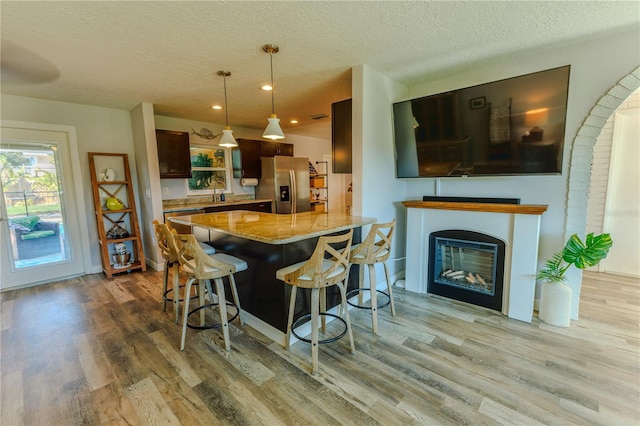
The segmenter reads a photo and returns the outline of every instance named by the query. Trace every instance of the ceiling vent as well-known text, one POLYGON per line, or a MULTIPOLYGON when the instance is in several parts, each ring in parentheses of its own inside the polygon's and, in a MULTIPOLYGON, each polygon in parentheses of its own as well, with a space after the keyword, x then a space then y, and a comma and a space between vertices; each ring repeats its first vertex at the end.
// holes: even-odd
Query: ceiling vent
POLYGON ((309 116, 310 119, 315 120, 320 120, 325 118, 329 118, 329 116, 325 114, 317 114, 309 116))

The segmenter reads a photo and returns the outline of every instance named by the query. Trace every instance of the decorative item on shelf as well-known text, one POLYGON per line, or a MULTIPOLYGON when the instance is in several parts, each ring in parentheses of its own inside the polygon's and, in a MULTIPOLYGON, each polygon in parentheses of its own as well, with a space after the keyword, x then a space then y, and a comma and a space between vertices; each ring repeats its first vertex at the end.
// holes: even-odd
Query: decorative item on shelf
POLYGON ((594 236, 591 232, 586 237, 584 242, 575 234, 570 237, 562 251, 555 253, 551 259, 547 260, 544 268, 539 271, 536 278, 543 281, 541 288, 538 316, 540 320, 555 326, 566 327, 570 326, 571 303, 572 291, 570 287, 563 283, 566 281, 565 273, 572 265, 579 269, 583 269, 597 265, 600 261, 606 257, 613 243, 609 233, 594 236))
POLYGON ((114 197, 110 197, 106 199, 106 203, 105 204, 107 209, 113 211, 118 211, 123 209, 124 208, 124 204, 118 199, 114 197))
POLYGON ((309 171, 310 175, 317 175, 318 173, 317 171, 311 162, 309 160, 309 171))
POLYGON ((108 230, 106 234, 107 238, 113 239, 117 239, 126 238, 130 235, 126 228, 124 227, 119 224, 124 222, 122 221, 118 221, 108 230))
POLYGON ((223 132, 222 137, 219 143, 219 146, 230 148, 238 147, 238 143, 235 139, 229 126, 228 113, 227 100, 226 77, 230 76, 231 72, 224 70, 220 70, 217 74, 223 77, 224 83, 225 110, 225 126, 222 132, 223 132))
POLYGON ((263 51, 270 54, 271 86, 272 112, 268 120, 268 124, 262 136, 267 139, 277 140, 284 139, 285 136, 279 124, 280 120, 275 113, 274 92, 273 75, 273 54, 279 52, 279 47, 274 44, 266 44, 262 46, 263 51))
POLYGON ((114 169, 110 168, 107 168, 104 173, 103 178, 104 181, 111 182, 115 180, 115 173, 114 169))
POLYGON ((133 263, 131 259, 131 253, 127 249, 126 244, 122 243, 115 243, 114 246, 114 254, 112 254, 112 259, 114 263, 114 268, 118 269, 125 268, 129 266, 133 263))

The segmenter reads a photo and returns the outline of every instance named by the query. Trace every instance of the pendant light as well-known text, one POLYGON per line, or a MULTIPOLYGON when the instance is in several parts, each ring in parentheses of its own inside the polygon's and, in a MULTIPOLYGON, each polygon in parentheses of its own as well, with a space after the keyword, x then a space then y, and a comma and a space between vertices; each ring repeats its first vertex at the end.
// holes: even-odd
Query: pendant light
POLYGON ((271 82, 272 112, 268 120, 268 124, 263 134, 264 138, 275 140, 284 139, 285 136, 279 124, 280 120, 275 113, 274 95, 273 72, 273 54, 279 52, 279 46, 272 44, 267 44, 262 47, 263 51, 269 53, 270 57, 271 71, 271 82))
POLYGON ((232 74, 228 71, 222 70, 216 74, 223 77, 224 81, 225 112, 225 122, 226 124, 222 132, 222 136, 218 145, 224 147, 230 148, 237 147, 238 144, 232 134, 233 131, 230 129, 228 119, 227 95, 226 86, 226 78, 232 74))

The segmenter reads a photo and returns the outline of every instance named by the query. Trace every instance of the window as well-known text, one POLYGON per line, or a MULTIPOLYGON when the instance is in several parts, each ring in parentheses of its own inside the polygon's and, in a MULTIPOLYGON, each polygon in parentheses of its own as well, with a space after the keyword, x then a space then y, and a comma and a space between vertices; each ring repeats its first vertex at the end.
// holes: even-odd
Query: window
POLYGON ((187 195, 201 195, 212 194, 216 190, 222 189, 225 192, 229 192, 230 172, 227 160, 227 150, 223 148, 192 145, 190 148, 190 153, 192 177, 187 180, 187 195))

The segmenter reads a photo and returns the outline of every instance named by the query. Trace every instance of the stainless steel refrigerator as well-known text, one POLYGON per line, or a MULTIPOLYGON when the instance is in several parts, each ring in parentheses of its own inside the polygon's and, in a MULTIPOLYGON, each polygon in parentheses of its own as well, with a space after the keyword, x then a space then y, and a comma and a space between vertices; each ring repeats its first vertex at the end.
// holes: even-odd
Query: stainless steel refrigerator
POLYGON ((310 188, 308 158, 281 156, 261 157, 261 177, 256 190, 256 198, 264 199, 268 198, 273 200, 274 208, 271 212, 281 214, 289 214, 310 211, 310 188))

